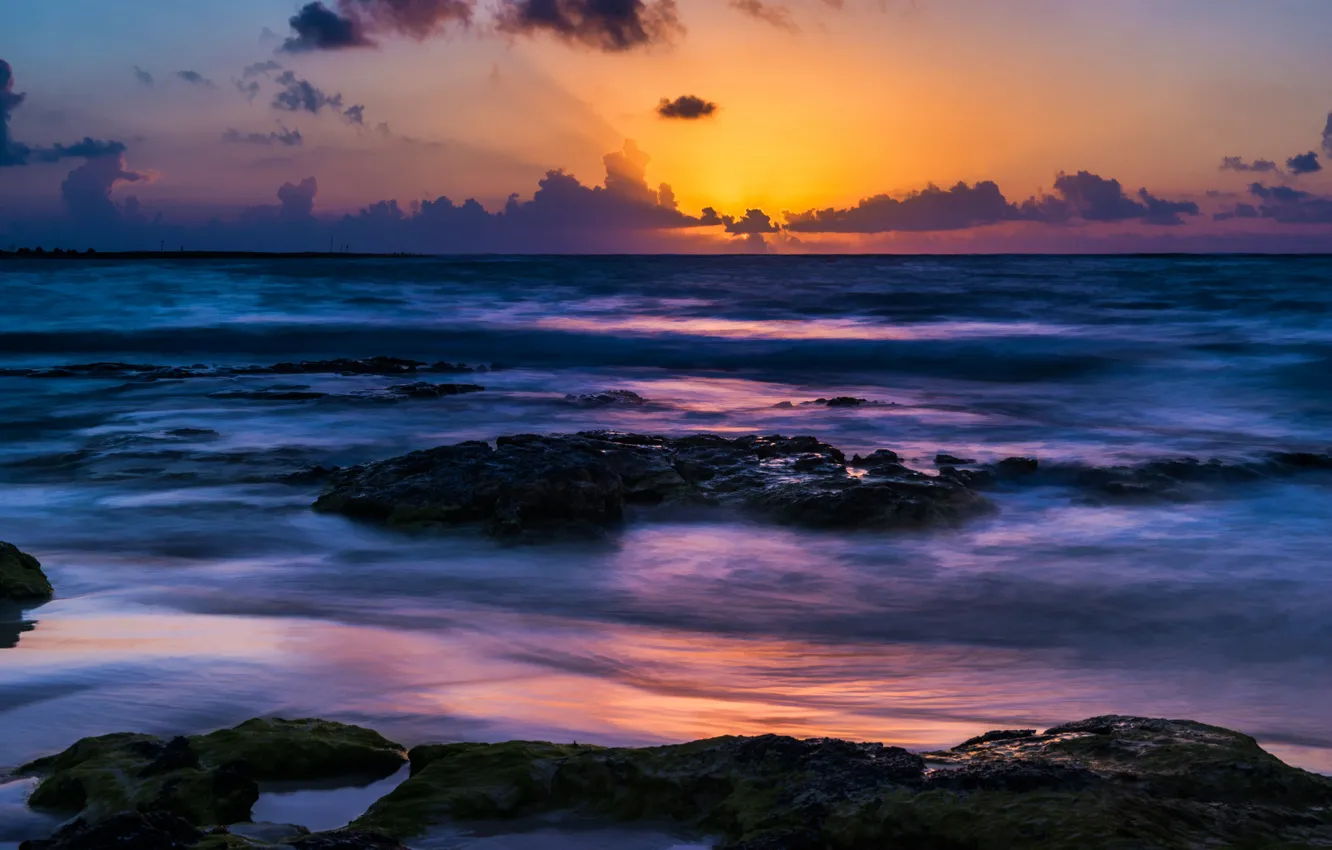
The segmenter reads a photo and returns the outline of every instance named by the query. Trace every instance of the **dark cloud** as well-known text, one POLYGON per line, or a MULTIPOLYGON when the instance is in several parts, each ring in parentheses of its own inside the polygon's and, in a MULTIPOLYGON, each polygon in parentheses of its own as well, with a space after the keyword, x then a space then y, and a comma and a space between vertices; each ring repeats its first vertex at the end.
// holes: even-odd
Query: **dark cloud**
POLYGON ((1226 171, 1266 173, 1280 172, 1276 162, 1260 159, 1255 160, 1251 163, 1245 162, 1243 158, 1238 156, 1223 157, 1219 170, 1226 171))
POLYGON ((275 95, 272 105, 274 109, 295 112, 303 111, 318 114, 327 107, 341 112, 343 108, 343 100, 341 94, 328 94, 304 79, 297 78, 293 71, 285 71, 275 81, 284 88, 275 95))
POLYGON ((119 151, 113 154, 99 155, 89 159, 82 165, 70 172, 61 185, 62 199, 71 218, 78 222, 93 225, 112 223, 121 219, 121 212, 111 197, 111 190, 120 183, 146 181, 147 175, 127 170, 123 156, 119 151))
POLYGON ((270 146, 277 145, 289 147, 302 146, 303 138, 299 130, 289 130, 284 127, 277 131, 266 133, 243 133, 234 129, 229 129, 224 132, 222 137, 224 141, 231 143, 270 146))
POLYGON ((1260 218, 1270 219, 1283 224, 1321 224, 1332 223, 1332 198, 1316 196, 1309 192, 1286 186, 1267 186, 1257 183, 1250 185, 1250 193, 1262 202, 1258 209, 1260 218))
POLYGON ((1121 183, 1115 179, 1108 179, 1087 171, 1080 171, 1075 174, 1060 173, 1053 185, 1059 197, 1046 197, 1039 200, 1033 199, 1023 203, 1019 210, 1019 218, 1050 223, 1061 223, 1077 218, 1090 222, 1114 222, 1138 220, 1155 225, 1177 225, 1183 222, 1181 215, 1197 216, 1201 211, 1196 203, 1171 201, 1158 198, 1144 189, 1139 190, 1137 200, 1125 194, 1121 183))
POLYGON ((365 126, 364 117, 365 106, 357 104, 346 108, 342 113, 345 120, 349 123, 360 126, 365 126))
POLYGON ((314 201, 318 190, 318 185, 315 177, 307 177, 298 184, 285 183, 279 188, 277 195, 281 205, 278 216, 285 221, 296 222, 310 220, 313 216, 314 201))
POLYGON ((553 34, 571 43, 611 52, 624 51, 659 43, 668 43, 683 30, 678 18, 674 0, 547 0, 499 0, 497 23, 501 31, 516 35, 553 34))
POLYGON ((211 88, 215 87, 214 83, 195 70, 183 70, 176 72, 175 76, 184 81, 192 85, 211 88))
POLYGON ((135 78, 138 82, 146 87, 154 87, 154 79, 151 73, 137 66, 133 66, 133 73, 135 78))
POLYGON ((468 26, 473 16, 475 0, 339 0, 336 11, 320 2, 308 3, 288 22, 294 34, 286 40, 280 49, 287 52, 302 52, 316 50, 335 50, 377 46, 371 37, 371 33, 397 33, 421 40, 437 34, 454 25, 468 26))
POLYGON ((946 191, 933 185, 898 199, 885 194, 864 199, 854 207, 842 210, 828 209, 795 214, 787 213, 788 230, 810 232, 870 233, 897 231, 928 231, 960 229, 1017 218, 1017 212, 1007 201, 995 183, 987 181, 970 186, 962 181, 946 191))
POLYGON ((1322 167, 1316 152, 1310 150, 1309 152, 1291 157, 1286 161, 1286 165, 1291 174, 1297 176, 1321 171, 1322 167))
POLYGON ((20 165, 27 164, 28 148, 13 141, 9 127, 12 112, 25 102, 26 95, 14 92, 14 80, 11 66, 5 60, 0 60, 0 167, 20 165))
POLYGON ((56 144, 50 147, 31 150, 33 157, 42 162, 53 162, 69 158, 82 158, 91 159, 103 157, 118 156, 126 152, 126 145, 117 141, 104 141, 86 137, 82 140, 70 145, 56 144))
POLYGON ((669 119, 696 120, 714 115, 718 108, 717 104, 692 95, 683 95, 672 100, 664 98, 659 101, 656 111, 660 117, 669 119))
POLYGON ((340 0, 339 8, 345 13, 357 16, 366 29, 379 32, 391 31, 418 39, 424 39, 440 32, 455 24, 466 25, 471 22, 475 0, 340 0))
POLYGON ((1327 155, 1332 156, 1332 113, 1329 113, 1322 135, 1322 149, 1327 155))
POLYGON ((320 2, 311 2, 302 7, 297 14, 289 19, 289 24, 294 34, 285 40, 280 50, 293 53, 320 50, 335 50, 374 46, 374 42, 369 39, 358 20, 338 14, 320 2))
POLYGON ((242 72, 242 79, 249 79, 259 76, 266 76, 271 72, 283 70, 283 66, 279 63, 273 60, 267 60, 260 62, 254 63, 245 67, 242 72))
POLYGON ((787 7, 762 0, 730 0, 730 6, 753 18, 790 32, 796 32, 798 28, 792 19, 790 11, 787 7))

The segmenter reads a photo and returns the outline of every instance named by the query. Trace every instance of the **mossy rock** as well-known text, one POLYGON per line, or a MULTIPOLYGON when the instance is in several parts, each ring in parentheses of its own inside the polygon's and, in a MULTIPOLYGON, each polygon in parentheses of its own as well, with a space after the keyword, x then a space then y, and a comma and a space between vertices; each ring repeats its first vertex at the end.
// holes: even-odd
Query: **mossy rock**
POLYGON ((369 729, 320 720, 255 719, 230 729, 190 738, 178 737, 168 742, 152 735, 121 733, 82 739, 62 753, 23 765, 18 773, 43 777, 29 799, 31 807, 79 814, 92 824, 123 811, 170 813, 200 827, 246 821, 258 796, 258 781, 330 779, 349 776, 381 778, 392 774, 407 760, 402 748, 369 729))
POLYGON ((372 730, 352 725, 313 719, 292 720, 256 718, 229 729, 191 738, 191 744, 205 764, 241 764, 248 774, 261 781, 312 780, 350 776, 384 778, 398 770, 408 760, 404 748, 372 730))
POLYGON ((21 551, 14 545, 0 541, 0 600, 28 601, 49 599, 53 594, 53 588, 43 571, 37 559, 21 551))
POLYGON ((126 811, 170 814, 196 825, 223 824, 247 819, 259 792, 255 781, 231 767, 203 767, 186 738, 177 738, 167 742, 153 736, 123 733, 83 739, 57 756, 40 759, 18 768, 20 774, 44 776, 29 798, 31 807, 78 814, 92 824, 126 811))

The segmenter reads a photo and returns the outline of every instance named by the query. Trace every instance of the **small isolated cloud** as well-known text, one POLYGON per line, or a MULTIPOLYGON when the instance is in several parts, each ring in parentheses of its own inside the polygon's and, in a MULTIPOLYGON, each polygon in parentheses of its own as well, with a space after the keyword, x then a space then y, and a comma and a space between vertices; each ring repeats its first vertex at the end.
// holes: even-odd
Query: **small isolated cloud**
POLYGON ((189 84, 202 87, 215 88, 214 83, 195 70, 183 70, 176 72, 175 76, 189 84))
POLYGON ((295 112, 305 111, 317 115, 325 108, 331 108, 340 112, 343 108, 343 100, 341 94, 328 94, 307 80, 298 78, 292 71, 285 71, 275 81, 284 88, 275 95, 272 106, 276 110, 295 112))
POLYGON ((267 60, 260 62, 254 63, 245 67, 242 72, 242 78, 247 80, 259 76, 267 76, 269 73, 282 70, 283 66, 279 62, 272 60, 267 60))
POLYGON ((1243 158, 1238 156, 1223 157, 1219 170, 1223 171, 1269 173, 1279 172, 1279 168, 1276 162, 1262 159, 1256 159, 1251 163, 1245 162, 1243 158))
POLYGON ((133 68, 133 73, 136 80, 142 85, 150 88, 154 86, 154 79, 151 73, 136 65, 133 68))
POLYGON ((289 21, 289 25, 294 34, 285 40, 279 50, 291 53, 325 50, 336 50, 374 46, 374 42, 369 39, 358 20, 338 14, 320 2, 311 2, 302 7, 289 21))
POLYGON ((665 98, 661 99, 656 109, 658 116, 668 119, 695 120, 713 116, 719 108, 717 104, 693 95, 683 95, 672 100, 665 98))
POLYGON ((360 126, 365 126, 364 116, 365 106, 357 104, 346 108, 342 113, 344 118, 348 123, 360 126))
POLYGON ((762 0, 730 0, 730 6, 753 18, 789 32, 794 32, 799 29, 792 18, 790 10, 785 6, 762 0))
POLYGON ((1322 167, 1316 152, 1310 150, 1309 152, 1291 157, 1286 162, 1287 168, 1292 175, 1298 176, 1321 171, 1322 167))
POLYGON ((260 93, 261 87, 258 81, 252 80, 233 80, 234 85, 239 92, 246 97, 247 101, 252 103, 260 93))
POLYGON ((1332 113, 1329 113, 1322 135, 1322 149, 1327 155, 1332 156, 1332 113))
POLYGON ((230 143, 269 146, 297 147, 303 145, 303 138, 299 130, 291 130, 283 127, 276 131, 265 133, 254 132, 244 133, 235 129, 228 129, 223 133, 222 140, 230 143))
POLYGON ((499 30, 510 34, 529 36, 540 34, 554 35, 570 43, 608 52, 620 52, 661 43, 669 43, 682 32, 674 0, 499 0, 496 19, 499 30))

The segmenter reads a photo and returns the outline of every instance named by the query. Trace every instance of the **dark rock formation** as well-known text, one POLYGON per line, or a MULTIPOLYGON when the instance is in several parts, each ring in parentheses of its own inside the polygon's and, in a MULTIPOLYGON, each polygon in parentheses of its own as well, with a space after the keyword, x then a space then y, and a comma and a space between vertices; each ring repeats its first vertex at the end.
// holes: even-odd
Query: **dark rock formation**
POLYGON ((0 601, 30 601, 48 599, 53 595, 53 588, 41 568, 37 559, 21 551, 12 544, 0 541, 0 601))
POLYGON ((647 399, 629 390, 617 389, 612 389, 590 394, 577 395, 571 394, 565 396, 565 400, 586 407, 602 407, 619 406, 638 407, 647 404, 647 399))
POLYGON ((397 397, 416 399, 430 399, 484 391, 484 387, 472 384, 418 382, 409 384, 393 385, 388 388, 389 393, 397 397))
POLYGON ((105 819, 94 822, 78 819, 60 829, 48 839, 25 841, 20 846, 20 850, 188 850, 204 839, 204 834, 184 819, 162 811, 148 812, 127 811, 115 814, 105 819))
POLYGON ((975 459, 965 458, 958 457, 948 453, 940 453, 935 456, 934 463, 938 466, 959 466, 970 465, 976 463, 975 459))
POLYGON ((570 436, 499 437, 494 448, 478 441, 446 446, 335 472, 315 509, 399 524, 480 522, 496 535, 511 535, 534 531, 581 532, 601 530, 620 522, 626 504, 688 503, 736 506, 766 515, 779 522, 823 528, 903 528, 955 523, 990 510, 989 504, 975 492, 955 482, 918 473, 896 464, 893 453, 877 453, 868 460, 872 474, 862 478, 849 474, 841 451, 812 437, 745 437, 734 439, 702 434, 676 439, 590 431, 570 436))

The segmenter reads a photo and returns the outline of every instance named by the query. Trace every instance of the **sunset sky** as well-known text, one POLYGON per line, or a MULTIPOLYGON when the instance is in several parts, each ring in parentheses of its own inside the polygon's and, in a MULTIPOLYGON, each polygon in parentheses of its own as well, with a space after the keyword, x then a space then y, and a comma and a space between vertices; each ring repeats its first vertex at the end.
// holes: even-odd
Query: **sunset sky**
POLYGON ((0 57, 13 72, 1 99, 7 128, 0 138, 0 248, 42 240, 114 247, 150 247, 177 240, 195 247, 316 248, 332 239, 369 250, 777 250, 1305 250, 1332 247, 1332 182, 1322 170, 1332 97, 1332 5, 1324 0, 555 0, 327 0, 324 6, 289 0, 45 0, 4 9, 0 57), (501 215, 509 198, 528 204, 547 173, 558 168, 580 181, 553 186, 539 202, 501 215), (486 214, 432 206, 429 222, 412 205, 441 198, 479 201, 486 214), (607 185, 607 153, 629 150, 609 163, 622 172, 607 185))

